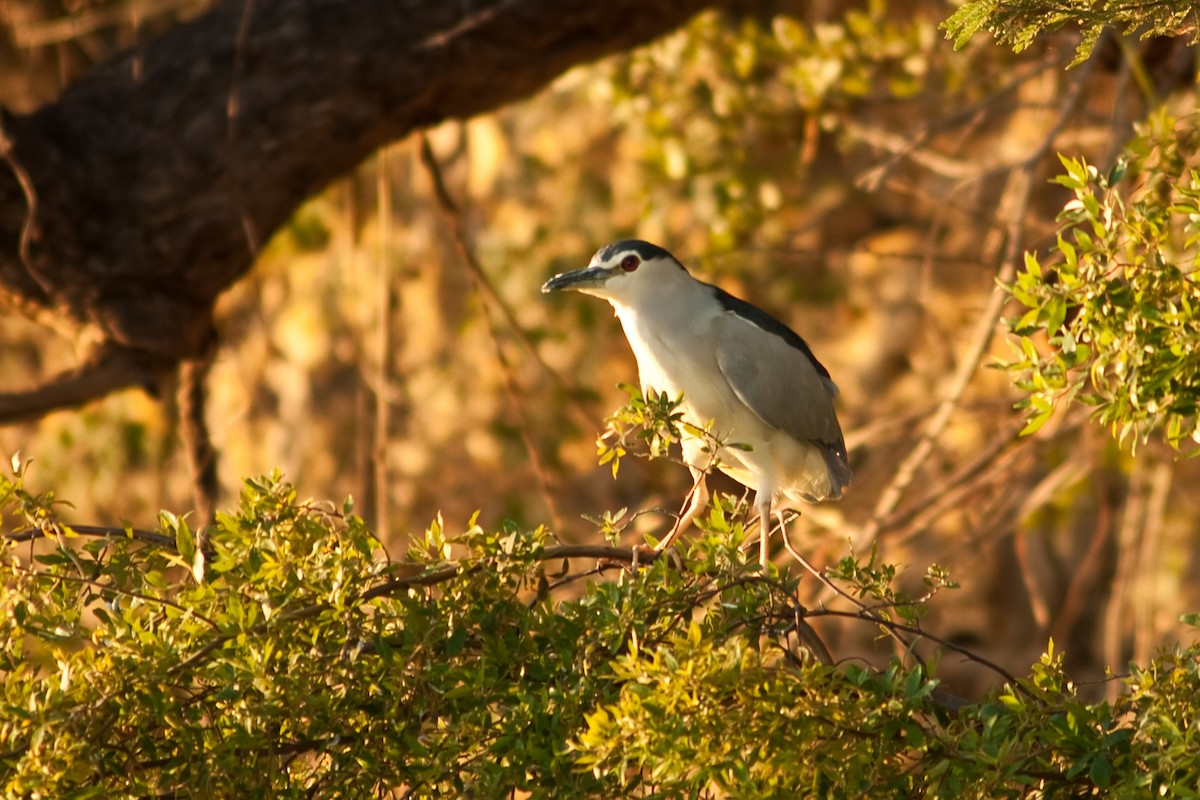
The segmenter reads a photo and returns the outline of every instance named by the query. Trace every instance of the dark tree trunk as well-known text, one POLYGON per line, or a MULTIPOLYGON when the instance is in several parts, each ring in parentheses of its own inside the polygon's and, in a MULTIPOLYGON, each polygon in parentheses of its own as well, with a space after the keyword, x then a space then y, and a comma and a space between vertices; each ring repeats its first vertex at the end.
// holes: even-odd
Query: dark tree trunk
POLYGON ((705 7, 733 4, 727 0, 607 0, 603 3, 556 0, 231 0, 90 72, 52 103, 27 116, 0 116, 0 287, 5 299, 39 319, 89 331, 98 345, 88 363, 34 393, 0 395, 0 421, 33 415, 136 383, 153 383, 157 375, 205 352, 213 337, 211 315, 215 298, 249 269, 259 248, 302 201, 386 143, 445 119, 470 117, 529 95, 570 67, 640 44, 671 30, 705 7))

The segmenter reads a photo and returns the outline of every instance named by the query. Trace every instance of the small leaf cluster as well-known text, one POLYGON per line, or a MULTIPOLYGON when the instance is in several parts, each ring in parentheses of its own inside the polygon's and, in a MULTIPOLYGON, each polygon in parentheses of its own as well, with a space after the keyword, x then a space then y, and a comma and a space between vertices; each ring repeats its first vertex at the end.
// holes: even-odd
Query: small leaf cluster
POLYGON ((1096 419, 1111 427, 1122 442, 1142 442, 1156 429, 1177 449, 1190 440, 1200 442, 1196 411, 1200 398, 1200 283, 1195 266, 1196 248, 1200 240, 1200 172, 1189 164, 1185 154, 1194 151, 1196 132, 1176 131, 1173 120, 1161 113, 1153 124, 1142 130, 1127 158, 1105 173, 1081 159, 1061 157, 1065 172, 1056 180, 1075 195, 1058 217, 1062 226, 1053 252, 1044 258, 1027 252, 1023 269, 1007 289, 1028 311, 1009 322, 1016 358, 1003 364, 1017 375, 1017 386, 1029 395, 1020 405, 1029 410, 1025 434, 1041 428, 1059 403, 1078 400, 1093 407, 1096 419), (1134 183, 1133 189, 1121 190, 1126 170, 1134 183), (1044 337, 1046 349, 1039 348, 1038 337, 1044 337))
MULTIPOLYGON (((682 191, 697 215, 707 243, 694 249, 704 252, 730 250, 756 235, 779 235, 774 219, 814 187, 786 176, 810 174, 821 136, 841 127, 841 115, 858 104, 910 98, 943 84, 939 72, 958 68, 943 61, 938 53, 936 18, 932 15, 896 14, 885 0, 871 0, 818 23, 784 13, 772 14, 768 22, 755 15, 740 15, 735 21, 714 12, 698 15, 683 32, 614 60, 605 91, 616 122, 634 134, 646 175, 638 182, 647 187, 672 187, 673 203, 682 191)), ((661 211, 668 198, 648 188, 642 217, 661 211)))
POLYGON ((721 442, 708 428, 700 428, 686 421, 681 410, 682 396, 672 398, 665 392, 653 392, 646 398, 637 387, 622 383, 618 387, 629 396, 629 401, 606 419, 606 431, 596 439, 599 465, 610 465, 614 478, 618 473, 621 458, 629 454, 648 459, 669 458, 672 445, 677 444, 684 435, 704 440, 704 449, 713 455, 712 467, 716 465, 716 453, 722 446, 746 448, 745 444, 721 442))
POLYGON ((958 588, 957 582, 953 580, 945 569, 936 563, 929 565, 922 580, 926 592, 919 597, 910 597, 896 588, 897 568, 894 564, 878 562, 878 548, 873 546, 871 552, 865 561, 851 554, 842 558, 826 572, 828 578, 851 588, 857 598, 871 603, 869 609, 887 623, 896 618, 908 625, 918 625, 930 599, 941 590, 958 588))

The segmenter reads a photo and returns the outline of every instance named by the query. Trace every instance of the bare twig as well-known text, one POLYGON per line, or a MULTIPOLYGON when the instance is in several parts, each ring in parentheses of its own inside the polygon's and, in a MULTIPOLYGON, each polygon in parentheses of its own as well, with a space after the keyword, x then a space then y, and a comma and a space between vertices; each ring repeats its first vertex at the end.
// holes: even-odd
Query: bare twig
MULTIPOLYGON (((894 511, 921 467, 933 452, 937 441, 946 428, 961 402, 965 392, 989 347, 1007 300, 1007 293, 998 284, 992 291, 987 307, 977 321, 971 340, 972 344, 961 361, 937 410, 929 420, 917 444, 897 470, 890 484, 880 497, 872 517, 859 533, 854 544, 856 550, 865 550, 874 544, 884 522, 894 511)), ((1026 212, 1032 195, 1034 173, 1060 133, 1077 110, 1094 58, 1076 72, 1071 88, 1060 106, 1058 117, 1022 164, 1010 173, 1000 204, 1001 214, 1006 221, 1003 239, 1006 243, 997 277, 998 283, 1010 282, 1014 278, 1025 242, 1024 236, 1026 212)))
MULTIPOLYGON (((864 618, 876 619, 881 622, 887 621, 870 608, 847 592, 826 576, 823 571, 819 570, 806 558, 793 547, 787 534, 786 526, 784 526, 781 534, 785 547, 803 568, 825 586, 827 591, 841 597, 857 608, 860 615, 864 618)), ((885 625, 884 629, 906 653, 911 650, 911 644, 891 628, 885 625)))
POLYGON ((555 530, 561 532, 565 530, 564 520, 561 514, 553 487, 553 479, 544 464, 538 445, 531 434, 531 430, 511 366, 505 354, 488 308, 493 306, 500 312, 509 326, 536 356, 536 350, 508 307, 503 302, 491 284, 468 241, 461 213, 446 187, 440 166, 426 136, 421 134, 420 156, 432 183, 437 204, 461 258, 467 266, 477 290, 485 301, 482 313, 502 375, 504 387, 510 406, 518 421, 518 428, 545 505, 555 530))
POLYGON ((1010 169, 1015 165, 1010 163, 976 164, 951 159, 936 153, 923 149, 937 131, 946 129, 961 122, 972 128, 972 121, 985 117, 985 112, 1002 98, 1015 92, 1025 83, 1039 77, 1051 69, 1061 69, 1069 60, 1069 51, 1059 52, 1048 50, 1045 56, 972 104, 923 125, 914 133, 902 137, 883 130, 864 126, 848 129, 851 135, 888 153, 890 157, 885 162, 866 171, 855 180, 855 184, 868 191, 876 191, 899 164, 906 159, 944 177, 956 177, 968 182, 973 182, 985 176, 1010 169))
POLYGON ((880 531, 895 531, 888 534, 888 540, 894 544, 905 542, 917 535, 946 510, 963 507, 963 497, 972 490, 1002 482, 1018 472, 1018 466, 1031 456, 1026 448, 1016 447, 1018 428, 1000 436, 978 456, 946 478, 927 495, 896 512, 881 523, 880 531))
POLYGON ((20 260, 30 278, 36 282, 46 297, 52 296, 52 286, 32 263, 31 252, 32 243, 39 234, 37 219, 38 215, 38 195, 31 177, 28 172, 13 153, 13 145, 3 127, 3 118, 0 114, 0 159, 7 163, 23 194, 26 202, 26 214, 22 223, 19 239, 18 252, 20 260))
MULTIPOLYGON (((1101 577, 1104 566, 1104 553, 1111 543, 1113 532, 1114 503, 1109 490, 1101 488, 1102 495, 1097 506, 1097 518, 1083 557, 1071 565, 1069 582, 1060 605, 1045 627, 1050 639, 1065 643, 1072 628, 1093 601, 1093 592, 1105 579, 1101 577)), ((1110 668, 1117 665, 1113 662, 1109 663, 1110 668)))
MULTIPOLYGON (((567 388, 559 375, 543 358, 540 352, 524 328, 520 324, 511 308, 502 298, 470 249, 462 244, 466 242, 465 231, 459 231, 453 238, 478 290, 490 306, 499 312, 505 323, 545 375, 550 379, 559 396, 563 398, 581 426, 590 429, 603 428, 603 422, 598 419, 579 402, 567 388)), ((433 186, 439 207, 444 214, 446 209, 457 209, 456 205, 440 178, 440 170, 427 138, 422 135, 421 140, 420 157, 432 176, 439 176, 433 186)), ((453 232, 462 227, 461 217, 456 211, 447 217, 453 232)))
MULTIPOLYGON (((240 117, 240 101, 239 88, 246 69, 246 53, 251 25, 255 11, 255 0, 242 0, 242 12, 239 20, 228 94, 226 100, 226 142, 234 171, 238 171, 242 166, 235 155, 240 152, 237 146, 240 117)), ((249 212, 249 206, 243 180, 235 174, 234 193, 249 254, 253 256, 259 252, 261 239, 256 225, 249 212)))
POLYGON ((1143 530, 1138 557, 1141 590, 1135 597, 1136 604, 1133 611, 1134 646, 1132 656, 1139 663, 1147 663, 1151 656, 1157 629, 1155 622, 1158 602, 1162 596, 1159 589, 1161 585, 1160 578, 1154 571, 1161 562, 1160 554, 1164 533, 1166 509, 1173 480, 1174 466, 1170 459, 1155 454, 1151 459, 1150 491, 1147 500, 1147 511, 1143 524, 1143 530))
POLYGON ((374 525, 381 540, 388 540, 390 527, 389 499, 390 481, 388 454, 391 430, 391 401, 386 388, 391 385, 393 293, 390 242, 392 216, 391 195, 388 172, 388 150, 385 146, 378 153, 375 166, 376 172, 378 235, 378 265, 376 295, 376 390, 374 394, 374 424, 370 463, 372 467, 372 497, 374 501, 374 525))
MULTIPOLYGON (((1154 601, 1153 584, 1140 576, 1153 568, 1155 554, 1161 537, 1162 511, 1171 483, 1171 464, 1151 457, 1134 460, 1128 493, 1117 533, 1116 572, 1112 582, 1112 589, 1104 616, 1104 662, 1111 667, 1125 663, 1127 659, 1146 659, 1152 642, 1153 628, 1150 610, 1154 601), (1140 645, 1146 652, 1137 652, 1140 645), (1142 625, 1150 630, 1141 631, 1142 625)), ((1115 697, 1121 687, 1109 685, 1109 697, 1115 697)))
POLYGON ((909 633, 937 644, 961 655, 970 661, 980 664, 1004 678, 1012 689, 1032 699, 1039 699, 1021 684, 1015 676, 998 664, 952 641, 930 633, 920 627, 880 617, 876 614, 865 614, 859 611, 846 611, 823 608, 807 612, 810 617, 821 617, 825 616, 855 619, 875 623, 895 633, 909 633))

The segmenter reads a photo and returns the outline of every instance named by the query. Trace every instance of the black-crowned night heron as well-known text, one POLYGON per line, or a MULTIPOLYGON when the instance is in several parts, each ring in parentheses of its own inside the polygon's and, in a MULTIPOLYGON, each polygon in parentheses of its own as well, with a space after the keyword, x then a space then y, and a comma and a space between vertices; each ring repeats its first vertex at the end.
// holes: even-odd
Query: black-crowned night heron
POLYGON ((696 279, 665 249, 640 240, 622 240, 598 250, 586 268, 558 275, 545 283, 541 291, 576 290, 608 300, 614 308, 637 360, 643 393, 666 392, 672 400, 682 396, 680 408, 685 422, 702 429, 711 424, 711 435, 726 445, 745 444, 749 449, 727 446, 712 454, 709 439, 684 433, 682 444, 683 457, 696 481, 686 508, 657 549, 666 548, 709 502, 704 472, 715 463, 720 470, 754 491, 760 522, 760 563, 766 569, 772 503, 781 496, 810 503, 839 498, 853 477, 833 402, 839 390, 803 339, 776 318, 714 286, 696 279))

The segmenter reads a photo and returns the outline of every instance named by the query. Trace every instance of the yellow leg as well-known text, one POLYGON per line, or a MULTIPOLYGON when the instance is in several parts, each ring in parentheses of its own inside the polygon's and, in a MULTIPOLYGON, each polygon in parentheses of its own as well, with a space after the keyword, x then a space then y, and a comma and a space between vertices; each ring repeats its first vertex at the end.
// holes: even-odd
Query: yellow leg
POLYGON ((760 568, 765 574, 769 561, 769 536, 772 529, 771 508, 771 494, 760 490, 756 495, 756 503, 758 511, 760 526, 760 568))

